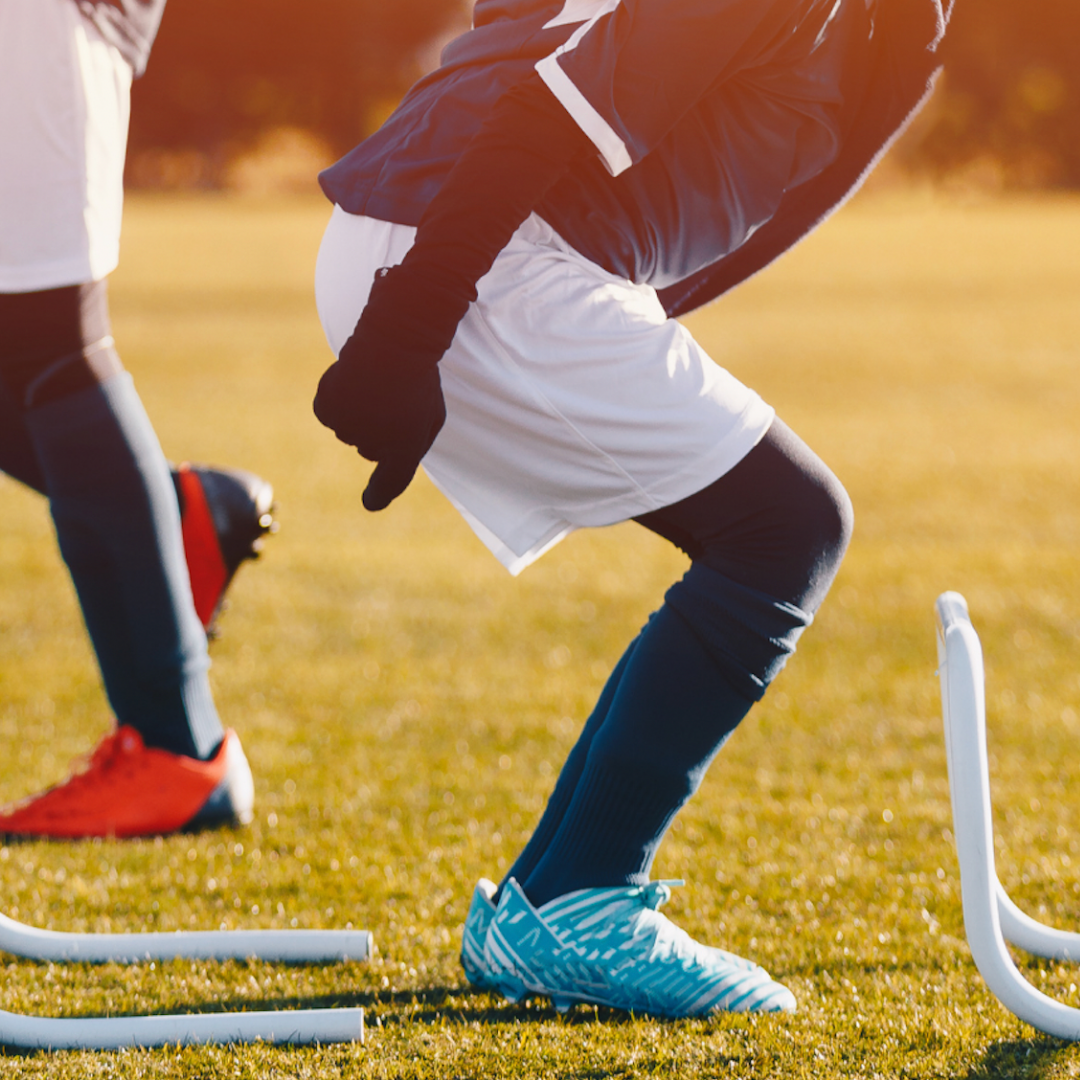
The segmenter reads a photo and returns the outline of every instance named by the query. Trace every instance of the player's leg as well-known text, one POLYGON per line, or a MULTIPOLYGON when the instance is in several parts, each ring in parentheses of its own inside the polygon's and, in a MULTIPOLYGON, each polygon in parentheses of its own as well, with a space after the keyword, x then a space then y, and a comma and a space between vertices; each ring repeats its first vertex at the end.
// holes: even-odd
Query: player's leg
MULTIPOLYGON (((566 247, 540 219, 529 219, 480 283, 478 300, 461 323, 440 365, 448 421, 424 461, 425 472, 454 503, 483 540, 513 573, 575 527, 605 525, 679 503, 732 471, 767 433, 773 410, 709 359, 679 324, 667 318, 652 291, 617 279, 566 247)), ((641 879, 667 823, 696 785, 716 747, 746 711, 793 644, 810 615, 780 596, 728 580, 699 561, 642 634, 605 691, 524 859, 536 893, 597 881, 641 879), (627 734, 646 729, 655 744, 657 714, 680 726, 651 771, 624 762, 620 749, 627 734), (635 711, 624 688, 633 677, 650 707, 635 711), (692 646, 685 670, 670 666, 687 640, 692 646), (610 851, 592 846, 593 834, 616 840, 610 851), (737 637, 732 657, 723 657, 723 645, 737 637), (610 741, 603 739, 617 712, 610 741), (685 705, 688 718, 673 717, 685 705)), ((650 886, 622 886, 625 895, 612 909, 618 923, 614 935, 646 953, 635 960, 622 1005, 685 1014, 718 1008, 789 1008, 790 995, 752 965, 690 942, 654 911, 663 896, 650 886), (690 967, 674 974, 676 986, 660 1006, 652 990, 665 971, 635 972, 638 959, 649 967, 650 943, 661 934, 665 946, 656 954, 673 962, 685 955, 690 967), (653 927, 640 939, 633 935, 644 919, 653 927)), ((558 972, 577 971, 589 948, 563 927, 558 936, 513 882, 504 888, 495 914, 492 891, 482 884, 465 923, 463 959, 472 980, 513 993, 525 938, 534 960, 541 947, 543 975, 528 986, 567 1000, 582 996, 558 972), (506 942, 510 926, 519 930, 513 948, 506 942)), ((322 245, 315 288, 327 339, 339 349, 354 326, 376 267, 400 261, 412 236, 401 227, 335 213, 322 245)))
POLYGON ((35 453, 63 555, 72 576, 119 729, 94 769, 0 820, 3 831, 63 835, 108 831, 119 835, 164 830, 189 824, 203 812, 238 818, 250 814, 250 782, 236 736, 225 737, 210 693, 205 633, 194 612, 182 542, 178 506, 169 469, 140 400, 111 343, 104 283, 32 293, 0 295, 0 326, 4 329, 0 371, 9 404, 16 403, 35 453), (126 774, 144 789, 101 791, 110 763, 121 752, 128 758, 126 774))
POLYGON ((707 764, 779 668, 786 654, 777 641, 794 641, 804 621, 821 602, 846 546, 851 508, 833 476, 786 426, 776 420, 760 444, 732 471, 696 495, 636 519, 683 549, 695 561, 691 570, 624 653, 563 768, 537 829, 506 875, 520 881, 538 904, 585 884, 641 883, 646 877, 673 805, 693 794, 707 764), (660 812, 650 814, 635 792, 628 811, 611 817, 618 837, 607 836, 590 804, 604 785, 600 778, 621 761, 666 774, 667 799, 660 797, 660 812), (759 656, 740 670, 737 658, 754 640, 750 612, 724 627, 707 613, 711 602, 731 610, 724 594, 733 587, 745 608, 748 588, 766 615, 759 656), (578 785, 591 756, 596 777, 578 785), (576 796, 577 808, 567 821, 567 811, 576 796))
POLYGON ((0 91, 0 119, 8 152, 0 160, 0 375, 33 449, 40 485, 48 495, 63 555, 70 568, 120 729, 96 750, 87 769, 0 819, 0 831, 37 835, 126 835, 169 830, 189 823, 204 812, 225 818, 250 814, 251 777, 235 736, 224 737, 209 690, 205 636, 195 615, 180 536, 177 502, 165 460, 136 393, 111 344, 103 279, 117 262, 131 68, 69 2, 14 0, 0 9, 0 91))
POLYGON ((794 1008, 794 998, 751 964, 698 946, 654 911, 668 893, 648 879, 654 855, 672 819, 696 790, 716 753, 786 661, 832 581, 850 536, 851 507, 838 481, 794 434, 777 420, 760 444, 730 472, 698 494, 638 519, 688 552, 693 564, 629 649, 564 769, 537 833, 504 881, 498 915, 487 911, 489 931, 482 963, 468 962, 481 985, 495 985, 512 996, 533 989, 550 993, 560 1005, 580 1000, 679 1013, 726 1008, 794 1008), (634 945, 641 936, 671 947, 689 967, 655 962, 662 950, 652 943, 635 964, 634 945), (586 958, 600 939, 622 959, 615 966, 586 958))
POLYGON ((112 345, 104 281, 85 286, 0 296, 0 327, 4 328, 0 372, 10 399, 18 403, 43 478, 61 549, 73 578, 102 669, 106 689, 119 721, 139 731, 147 745, 192 757, 208 758, 224 735, 209 693, 205 637, 194 616, 181 542, 176 500, 167 464, 132 383, 112 345))
MULTIPOLYGON (((661 762, 674 767, 675 787, 680 787, 683 770, 675 763, 685 754, 696 773, 699 751, 692 734, 699 729, 687 719, 704 705, 704 744, 720 744, 764 691, 762 675, 743 672, 729 662, 753 639, 742 620, 734 625, 731 643, 701 615, 710 595, 723 604, 727 582, 770 598, 762 606, 789 605, 811 617, 822 600, 846 546, 851 507, 837 481, 809 449, 778 419, 761 441, 733 470, 700 492, 669 507, 637 517, 639 522, 679 546, 696 564, 627 649, 609 679, 562 771, 537 829, 505 877, 515 877, 539 903, 601 874, 613 858, 626 864, 613 872, 632 883, 647 879, 647 870, 627 869, 632 863, 647 867, 661 835, 648 826, 631 843, 632 855, 614 856, 621 844, 578 862, 553 845, 597 736, 603 730, 596 757, 612 752, 619 759, 630 757, 650 768, 661 762), (719 663, 709 659, 701 641, 715 640, 719 663), (536 866, 551 851, 546 874, 536 866), (737 686, 726 710, 720 699, 737 686), (677 742, 681 735, 692 735, 687 745, 677 742), (616 701, 613 723, 604 726, 616 701), (718 676, 723 680, 717 695, 714 685, 718 676)), ((770 680, 786 657, 770 638, 754 664, 770 680)), ((791 612, 791 638, 797 637, 802 620, 791 612)), ((568 826, 561 841, 564 845, 577 829, 568 826)), ((777 622, 788 622, 786 607, 777 622)), ((592 817, 586 809, 578 825, 592 817)), ((695 788, 701 778, 687 776, 695 788)))

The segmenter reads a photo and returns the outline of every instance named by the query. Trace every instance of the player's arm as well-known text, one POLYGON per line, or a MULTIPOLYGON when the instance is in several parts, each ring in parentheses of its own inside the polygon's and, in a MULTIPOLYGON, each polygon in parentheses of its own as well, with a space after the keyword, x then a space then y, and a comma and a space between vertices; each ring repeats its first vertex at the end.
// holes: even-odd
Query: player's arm
POLYGON ((378 463, 362 498, 368 510, 382 509, 405 490, 446 419, 437 367, 470 303, 477 298, 476 286, 520 225, 578 155, 594 151, 592 143, 536 74, 505 95, 455 165, 419 223, 415 243, 401 264, 378 273, 362 316, 335 364, 322 377, 313 407, 319 420, 368 459, 378 463))

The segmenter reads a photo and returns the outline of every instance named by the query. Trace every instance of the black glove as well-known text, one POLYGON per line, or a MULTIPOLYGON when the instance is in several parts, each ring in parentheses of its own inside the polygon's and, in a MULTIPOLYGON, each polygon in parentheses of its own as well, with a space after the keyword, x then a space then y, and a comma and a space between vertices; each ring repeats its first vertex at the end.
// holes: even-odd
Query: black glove
POLYGON ((355 329, 341 351, 339 359, 322 375, 313 406, 319 422, 332 429, 340 440, 355 447, 362 457, 378 463, 363 494, 363 504, 370 512, 383 509, 406 489, 445 421, 446 413, 437 363, 451 342, 468 302, 401 266, 378 271, 366 306, 355 329))

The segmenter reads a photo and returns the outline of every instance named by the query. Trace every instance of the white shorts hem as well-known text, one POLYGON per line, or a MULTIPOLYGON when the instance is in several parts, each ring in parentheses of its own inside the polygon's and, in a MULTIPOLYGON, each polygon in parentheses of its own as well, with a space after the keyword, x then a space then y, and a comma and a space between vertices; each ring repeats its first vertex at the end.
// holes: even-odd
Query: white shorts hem
POLYGON ((457 491, 451 476, 440 478, 437 461, 424 461, 425 474, 454 507, 481 541, 512 576, 517 576, 577 529, 608 527, 677 503, 714 483, 742 461, 767 433, 775 416, 775 410, 761 402, 736 440, 729 439, 721 450, 664 479, 648 490, 644 489, 592 504, 587 514, 577 513, 578 521, 552 517, 548 512, 537 511, 520 524, 514 535, 506 539, 500 538, 470 510, 468 491, 457 491))

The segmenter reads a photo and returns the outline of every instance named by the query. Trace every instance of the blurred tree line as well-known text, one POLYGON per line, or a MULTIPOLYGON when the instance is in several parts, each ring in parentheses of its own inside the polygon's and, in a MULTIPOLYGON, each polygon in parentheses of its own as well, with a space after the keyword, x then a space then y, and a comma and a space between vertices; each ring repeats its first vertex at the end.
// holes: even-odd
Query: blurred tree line
POLYGON ((946 77, 927 118, 904 151, 913 164, 941 175, 976 167, 996 174, 1001 185, 1012 187, 1080 187, 1080 2, 1076 0, 958 0, 944 53, 946 77))
POLYGON ((292 134, 280 146, 332 158, 345 152, 378 126, 413 81, 437 63, 439 40, 467 28, 471 6, 464 0, 172 0, 167 6, 147 72, 134 86, 129 149, 128 180, 137 185, 216 186, 224 180, 232 161, 283 130, 292 134), (296 134, 308 134, 307 144, 296 134))
MULTIPOLYGON (((439 45, 468 26, 470 0, 171 0, 147 73, 135 86, 129 178, 134 184, 215 186, 227 181, 236 160, 261 148, 269 154, 300 154, 304 176, 312 176, 312 166, 339 156, 376 127, 412 82, 437 63, 439 45)), ((931 108, 898 148, 897 159, 906 170, 942 176, 973 175, 1001 187, 1080 187, 1080 0, 958 0, 946 52, 947 74, 931 108)))

